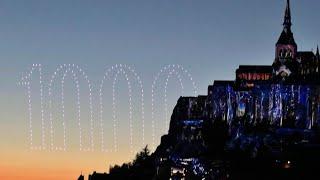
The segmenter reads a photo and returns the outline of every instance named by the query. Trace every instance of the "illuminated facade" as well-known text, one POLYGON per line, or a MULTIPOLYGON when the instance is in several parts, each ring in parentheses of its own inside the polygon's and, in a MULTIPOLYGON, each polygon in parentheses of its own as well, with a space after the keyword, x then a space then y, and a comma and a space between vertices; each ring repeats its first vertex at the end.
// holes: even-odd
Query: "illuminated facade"
MULTIPOLYGON (((279 156, 287 158, 287 145, 319 142, 319 136, 314 135, 320 131, 320 59, 319 48, 315 53, 311 51, 298 51, 291 28, 290 0, 287 1, 283 26, 283 30, 275 47, 275 58, 273 64, 268 66, 241 65, 236 71, 235 80, 225 81, 216 81, 208 87, 208 92, 207 96, 189 97, 180 97, 173 111, 170 123, 169 133, 161 137, 161 144, 156 148, 155 154, 158 170, 167 166, 171 167, 171 177, 179 171, 179 175, 201 179, 208 177, 208 179, 219 179, 220 175, 227 178, 227 169, 220 168, 229 166, 225 161, 220 162, 219 159, 226 154, 225 150, 240 152, 246 152, 250 158, 257 157, 260 152, 260 157, 264 157, 266 151, 269 156, 265 156, 267 160, 274 159, 276 166, 286 163, 284 167, 289 169, 291 161, 279 160, 279 156), (208 154, 219 160, 208 161, 208 154)), ((302 156, 298 151, 297 156, 302 156)), ((236 157, 233 161, 239 161, 236 157)))
POLYGON ((319 81, 320 74, 319 70, 320 62, 319 48, 315 53, 311 51, 298 51, 298 47, 295 42, 293 34, 291 30, 291 20, 290 1, 287 0, 287 4, 284 17, 283 30, 276 44, 275 51, 275 60, 271 66, 239 66, 236 72, 236 81, 215 81, 213 86, 209 86, 208 98, 212 105, 209 111, 210 117, 215 118, 219 117, 231 124, 237 119, 245 118, 247 124, 256 125, 261 123, 277 127, 302 128, 311 129, 319 126, 320 120, 320 79, 319 81))

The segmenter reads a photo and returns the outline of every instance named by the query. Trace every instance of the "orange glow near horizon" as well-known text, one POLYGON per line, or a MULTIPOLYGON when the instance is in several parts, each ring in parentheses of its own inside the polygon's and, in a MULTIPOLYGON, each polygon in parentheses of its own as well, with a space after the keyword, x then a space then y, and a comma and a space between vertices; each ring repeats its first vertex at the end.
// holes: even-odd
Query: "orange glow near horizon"
MULTIPOLYGON (((126 162, 130 162, 135 157, 135 153, 129 153, 125 147, 123 151, 119 151, 116 153, 111 153, 101 152, 98 147, 92 152, 86 152, 80 151, 76 148, 72 148, 66 151, 36 151, 28 150, 28 146, 26 144, 26 139, 23 135, 25 131, 21 128, 25 126, 16 127, 16 132, 20 131, 20 133, 11 133, 3 131, 0 131, 0 136, 9 138, 3 138, 0 157, 0 180, 15 180, 19 179, 30 180, 76 180, 82 172, 87 180, 88 175, 93 173, 93 171, 102 172, 108 172, 110 166, 117 164, 121 164, 126 162)), ((13 124, 9 124, 1 128, 5 129, 12 129, 13 124)))
POLYGON ((110 165, 119 164, 130 161, 134 157, 134 155, 130 156, 133 157, 130 159, 127 154, 122 154, 118 153, 113 155, 109 153, 91 152, 58 152, 24 151, 13 151, 9 152, 2 153, 3 157, 1 157, 0 168, 0 179, 13 180, 19 179, 32 180, 57 180, 55 179, 64 180, 77 179, 81 172, 86 177, 94 171, 101 172, 107 172, 110 165))

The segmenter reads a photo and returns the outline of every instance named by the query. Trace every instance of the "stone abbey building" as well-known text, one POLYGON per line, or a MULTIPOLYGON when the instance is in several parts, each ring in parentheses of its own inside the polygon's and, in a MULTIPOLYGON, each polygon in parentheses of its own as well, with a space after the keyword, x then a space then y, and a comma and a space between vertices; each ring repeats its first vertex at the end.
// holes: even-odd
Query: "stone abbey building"
MULTIPOLYGON (((290 167, 291 161, 284 161, 288 154, 296 154, 292 158, 301 157, 309 154, 314 159, 318 156, 293 150, 296 153, 288 153, 292 144, 303 146, 309 144, 315 145, 320 149, 319 142, 320 124, 320 58, 319 47, 316 52, 308 51, 299 51, 292 30, 290 1, 287 0, 284 16, 283 29, 278 40, 275 45, 275 57, 272 64, 268 66, 240 65, 236 72, 235 80, 225 81, 216 81, 208 87, 208 95, 193 97, 180 97, 173 111, 171 118, 169 132, 161 138, 161 143, 154 152, 157 160, 157 175, 161 178, 161 171, 167 167, 171 167, 171 177, 179 176, 186 177, 214 177, 222 170, 215 167, 222 167, 226 165, 217 165, 215 160, 208 161, 209 157, 216 159, 229 158, 230 154, 224 157, 225 151, 248 152, 249 159, 259 157, 265 160, 265 164, 271 163, 270 167, 279 167, 283 168, 290 167)), ((298 164, 302 167, 312 163, 301 160, 298 164)), ((230 162, 237 162, 238 156, 230 162)), ((224 160, 223 164, 230 160, 224 160)), ((242 167, 246 162, 242 162, 242 167)))
POLYGON ((314 127, 318 127, 320 122, 320 59, 319 48, 315 53, 311 51, 298 51, 298 47, 294 39, 293 33, 291 29, 291 20, 290 1, 288 0, 284 16, 283 29, 275 46, 275 58, 272 65, 268 66, 239 66, 236 72, 236 81, 215 81, 213 85, 208 87, 208 97, 207 108, 209 118, 214 118, 221 117, 230 124, 236 118, 245 118, 248 123, 255 124, 262 123, 277 127, 304 128, 310 129, 314 127))
MULTIPOLYGON (((236 71, 236 79, 231 81, 216 81, 208 87, 208 94, 196 97, 180 97, 173 111, 170 122, 169 132, 161 137, 161 143, 150 157, 154 163, 150 177, 144 178, 157 180, 168 179, 178 180, 183 179, 274 179, 320 179, 319 169, 320 153, 320 56, 318 47, 316 52, 308 51, 299 51, 291 29, 291 20, 290 1, 287 0, 282 31, 275 47, 275 58, 272 65, 266 66, 240 66, 236 71)), ((90 176, 91 180, 106 179, 112 179, 111 175, 94 173, 90 176)))

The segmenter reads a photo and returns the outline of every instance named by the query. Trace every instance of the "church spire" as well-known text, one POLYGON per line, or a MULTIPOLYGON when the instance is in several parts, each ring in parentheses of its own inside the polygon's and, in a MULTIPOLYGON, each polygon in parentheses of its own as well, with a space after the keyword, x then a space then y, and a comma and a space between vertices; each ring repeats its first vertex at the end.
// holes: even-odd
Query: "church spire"
POLYGON ((285 13, 284 16, 283 29, 281 34, 276 44, 276 59, 288 57, 295 58, 297 53, 297 45, 295 42, 293 34, 291 30, 292 23, 291 22, 291 17, 290 0, 287 0, 286 3, 285 13))
POLYGON ((283 26, 283 30, 277 43, 278 44, 289 45, 287 44, 294 45, 296 48, 296 44, 294 39, 293 34, 291 30, 292 23, 291 22, 291 13, 290 4, 290 0, 285 1, 287 2, 285 10, 283 26))
POLYGON ((317 45, 316 55, 317 59, 320 59, 319 46, 317 45))
POLYGON ((287 31, 289 30, 290 32, 291 28, 291 24, 292 26, 291 19, 291 15, 290 4, 290 0, 287 0, 287 3, 285 13, 283 27, 284 25, 284 30, 287 31))

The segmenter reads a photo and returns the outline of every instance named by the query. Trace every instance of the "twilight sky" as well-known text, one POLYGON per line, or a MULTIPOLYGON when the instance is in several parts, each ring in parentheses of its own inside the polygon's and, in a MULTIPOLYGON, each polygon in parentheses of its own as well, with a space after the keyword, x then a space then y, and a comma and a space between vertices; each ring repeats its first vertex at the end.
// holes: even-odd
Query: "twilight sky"
MULTIPOLYGON (((21 177, 32 180, 60 179, 64 180, 77 178, 81 171, 86 175, 94 170, 106 172, 111 164, 129 161, 134 157, 129 151, 128 107, 127 87, 124 76, 120 77, 116 88, 117 108, 119 123, 118 142, 120 150, 116 153, 105 153, 100 151, 99 126, 99 85, 105 70, 116 64, 126 64, 132 66, 140 76, 144 86, 145 116, 145 144, 151 144, 151 88, 153 77, 167 64, 180 64, 191 73, 198 87, 198 94, 206 94, 207 86, 215 80, 234 79, 234 71, 239 64, 260 65, 271 65, 274 57, 274 45, 281 32, 285 5, 285 0, 112 0, 31 0, 27 1, 9 0, 0 0, 0 100, 0 179, 17 179, 21 177), (52 74, 60 64, 77 64, 85 71, 92 83, 93 99, 93 113, 95 150, 91 152, 83 152, 79 151, 75 100, 75 88, 70 75, 65 81, 65 113, 68 120, 68 149, 64 151, 31 151, 29 145, 28 106, 25 87, 17 86, 22 73, 26 73, 34 64, 42 64, 45 102, 45 122, 48 123, 47 96, 47 85, 52 74)), ((299 50, 308 50, 315 49, 320 40, 319 32, 320 28, 320 1, 316 0, 299 1, 291 0, 293 24, 292 28, 299 50)), ((176 77, 168 82, 168 117, 179 95, 193 95, 192 86, 188 78, 184 79, 184 93, 180 94, 180 87, 176 77)), ((137 83, 132 82, 135 108, 133 114, 133 136, 135 144, 135 151, 141 149, 142 145, 137 145, 141 136, 138 112, 139 97, 137 83)), ((39 94, 36 84, 32 89, 35 103, 33 108, 34 140, 35 144, 39 144, 40 112, 36 101, 39 94)), ((164 130, 155 134, 157 142, 165 131, 163 113, 163 95, 158 95, 156 118, 162 119, 158 126, 164 130)), ((106 86, 106 107, 106 131, 113 135, 108 129, 112 126, 110 93, 111 81, 106 86)), ((59 77, 58 83, 54 85, 56 94, 55 104, 60 104, 61 85, 59 77)), ((82 108, 88 108, 86 90, 81 90, 82 108)), ((163 92, 166 76, 161 77, 155 91, 163 92)), ((87 120, 88 112, 82 110, 82 122, 87 120)), ((57 109, 53 114, 58 119, 61 112, 57 109)), ((112 147, 111 137, 106 142, 112 147)), ((58 131, 60 139, 62 131, 58 131)), ((46 132, 50 130, 46 127, 46 132)))

